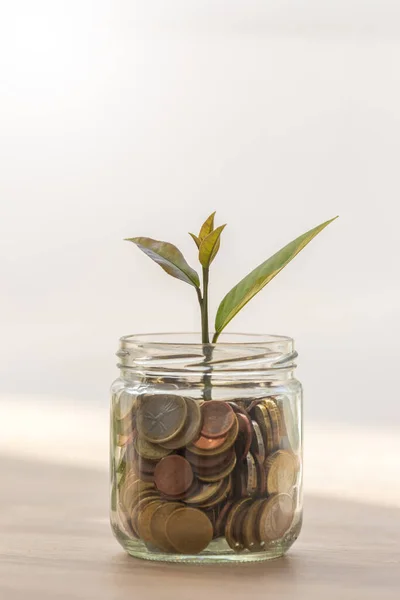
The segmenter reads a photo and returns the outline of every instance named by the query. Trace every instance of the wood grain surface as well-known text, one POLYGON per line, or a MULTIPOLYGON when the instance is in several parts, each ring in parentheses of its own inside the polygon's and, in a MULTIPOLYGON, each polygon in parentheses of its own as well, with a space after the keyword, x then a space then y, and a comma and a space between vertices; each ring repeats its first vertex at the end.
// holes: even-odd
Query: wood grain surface
POLYGON ((156 600, 228 600, 265 598, 307 600, 389 600, 400 599, 400 510, 311 496, 305 499, 305 521, 302 534, 287 556, 272 562, 239 566, 190 566, 152 563, 131 558, 125 554, 113 537, 108 522, 108 477, 104 472, 14 460, 3 458, 1 462, 2 482, 0 505, 0 600, 156 600))

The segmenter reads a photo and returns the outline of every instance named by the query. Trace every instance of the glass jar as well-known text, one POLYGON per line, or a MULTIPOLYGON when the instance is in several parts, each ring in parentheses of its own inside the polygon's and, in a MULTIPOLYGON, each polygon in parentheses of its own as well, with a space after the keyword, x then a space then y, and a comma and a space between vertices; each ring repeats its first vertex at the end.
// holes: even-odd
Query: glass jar
POLYGON ((302 520, 302 386, 294 377, 296 352, 292 338, 277 336, 225 334, 217 345, 198 344, 199 334, 152 334, 122 337, 118 353, 120 376, 112 385, 111 429, 111 525, 116 538, 130 555, 151 560, 203 563, 260 561, 282 556, 299 536, 302 520))

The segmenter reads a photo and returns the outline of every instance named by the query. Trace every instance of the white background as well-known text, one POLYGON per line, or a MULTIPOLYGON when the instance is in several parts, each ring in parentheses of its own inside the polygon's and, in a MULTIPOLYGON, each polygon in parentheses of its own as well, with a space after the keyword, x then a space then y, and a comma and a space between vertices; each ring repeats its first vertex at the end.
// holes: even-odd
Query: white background
POLYGON ((400 44, 400 4, 390 0, 303 1, 191 1, 17 0, 0 5, 0 148, 1 338, 0 391, 8 403, 48 401, 107 407, 109 383, 117 376, 114 353, 119 335, 147 331, 195 330, 200 326, 195 294, 190 287, 170 278, 122 238, 143 235, 175 242, 195 267, 197 252, 186 231, 197 231, 205 216, 217 209, 217 223, 228 223, 211 278, 211 298, 214 309, 227 291, 250 270, 291 239, 336 214, 341 216, 231 322, 230 330, 289 334, 296 338, 299 355, 299 376, 305 385, 306 422, 344 423, 393 426, 399 424, 398 343, 400 316, 399 256, 400 44))

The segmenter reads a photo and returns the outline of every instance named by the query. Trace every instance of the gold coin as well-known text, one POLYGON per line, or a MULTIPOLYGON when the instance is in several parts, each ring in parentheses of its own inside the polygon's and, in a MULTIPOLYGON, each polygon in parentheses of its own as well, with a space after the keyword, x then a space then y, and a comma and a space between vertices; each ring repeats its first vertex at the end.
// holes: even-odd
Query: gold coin
POLYGON ((175 549, 169 541, 166 534, 166 522, 169 516, 176 510, 185 507, 181 502, 166 502, 157 508, 152 517, 150 525, 152 537, 157 548, 165 552, 175 552, 175 549))
POLYGON ((155 501, 160 501, 160 495, 155 493, 152 495, 141 499, 133 508, 131 515, 131 523, 132 527, 137 534, 137 537, 139 537, 138 530, 138 520, 140 515, 146 506, 151 503, 155 501))
POLYGON ((158 508, 162 506, 161 500, 154 500, 145 505, 143 509, 139 512, 137 518, 138 528, 137 528, 140 539, 144 542, 156 545, 155 539, 153 538, 151 530, 151 521, 154 514, 158 508))
POLYGON ((149 493, 147 492, 153 493, 155 492, 155 488, 153 484, 141 481, 140 479, 140 483, 135 482, 135 483, 132 482, 125 490, 123 496, 121 496, 121 501, 126 510, 130 514, 132 506, 143 497, 143 495, 149 493))
POLYGON ((135 537, 135 534, 132 528, 129 514, 126 511, 121 502, 117 503, 117 517, 119 528, 129 537, 135 537))
POLYGON ((300 434, 298 424, 298 420, 295 416, 296 405, 294 400, 292 404, 291 398, 284 396, 280 396, 275 398, 276 403, 280 412, 281 422, 281 436, 280 447, 290 450, 296 453, 300 448, 300 434))
POLYGON ((213 527, 209 519, 204 513, 197 509, 193 508, 181 508, 173 512, 168 518, 166 522, 166 534, 169 542, 175 548, 177 552, 185 554, 197 554, 206 548, 213 538, 213 527))
POLYGON ((214 496, 207 502, 201 504, 201 509, 209 509, 219 505, 220 503, 228 497, 231 491, 232 487, 232 481, 230 476, 224 480, 224 484, 214 496))
POLYGON ((234 469, 236 465, 236 460, 237 460, 234 454, 230 462, 220 473, 212 475, 203 475, 197 474, 197 478, 201 481, 212 483, 226 478, 234 469))
POLYGON ((192 444, 187 448, 191 453, 200 456, 215 456, 221 454, 225 452, 232 447, 237 437, 239 430, 239 426, 238 421, 236 415, 234 415, 234 423, 227 435, 226 439, 222 445, 216 448, 210 449, 201 449, 192 444))
POLYGON ((144 499, 151 498, 156 497, 154 496, 160 497, 154 489, 148 489, 143 491, 140 491, 133 495, 130 500, 127 504, 125 508, 126 508, 126 512, 130 515, 132 515, 133 511, 140 501, 144 499))
POLYGON ((185 423, 187 414, 187 406, 183 397, 171 395, 159 395, 149 395, 141 397, 137 413, 137 423, 139 434, 152 443, 159 444, 167 442, 175 437, 182 429, 185 423))
POLYGON ((253 453, 258 456, 261 461, 264 462, 266 457, 266 451, 263 438, 259 424, 253 420, 252 423, 254 434, 251 446, 253 453))
POLYGON ((145 490, 150 489, 154 489, 154 485, 150 483, 144 482, 139 479, 133 479, 133 475, 132 477, 125 481, 123 485, 120 490, 120 499, 123 505, 127 508, 128 504, 135 495, 145 490))
POLYGON ((225 537, 228 544, 235 552, 240 552, 244 549, 244 545, 240 538, 240 527, 238 527, 238 523, 243 515, 246 508, 252 501, 251 498, 245 498, 234 503, 227 517, 225 528, 225 537))
POLYGON ((260 541, 258 534, 259 533, 258 522, 261 507, 265 501, 264 499, 260 499, 253 502, 248 508, 243 521, 242 528, 242 535, 244 546, 251 552, 261 551, 266 543, 260 541))
POLYGON ((261 402, 255 406, 254 411, 254 417, 260 428, 263 436, 264 444, 267 456, 272 452, 273 448, 273 437, 272 428, 268 411, 265 406, 261 402))
POLYGON ((252 495, 256 493, 258 486, 258 477, 255 459, 250 452, 246 455, 247 477, 247 494, 252 495))
POLYGON ((159 445, 154 444, 150 442, 141 436, 137 436, 135 440, 135 448, 137 452, 142 458, 153 461, 157 461, 173 452, 159 445))
POLYGON ((202 505, 207 502, 216 494, 220 491, 224 484, 224 480, 221 480, 214 483, 206 484, 200 486, 200 490, 196 488, 196 490, 194 494, 185 498, 185 503, 189 504, 198 505, 202 505))
POLYGON ((272 541, 282 538, 289 529, 292 523, 294 516, 293 498, 289 494, 283 493, 281 494, 276 494, 265 500, 260 509, 259 528, 259 536, 260 540, 267 544, 272 541))
POLYGON ((172 450, 182 448, 188 445, 194 440, 198 438, 202 422, 201 419, 201 411, 199 402, 191 398, 185 398, 187 409, 187 414, 185 423, 180 433, 179 433, 169 441, 164 442, 162 443, 163 447, 172 450))
POLYGON ((281 435, 280 433, 281 427, 280 413, 278 408, 274 401, 270 399, 266 399, 264 402, 264 406, 267 408, 269 415, 272 429, 273 449, 276 450, 279 448, 281 435))
POLYGON ((297 462, 295 456, 290 452, 283 450, 279 450, 269 457, 268 457, 265 464, 267 472, 267 488, 268 494, 281 493, 286 493, 290 491, 296 482, 297 476, 297 462))

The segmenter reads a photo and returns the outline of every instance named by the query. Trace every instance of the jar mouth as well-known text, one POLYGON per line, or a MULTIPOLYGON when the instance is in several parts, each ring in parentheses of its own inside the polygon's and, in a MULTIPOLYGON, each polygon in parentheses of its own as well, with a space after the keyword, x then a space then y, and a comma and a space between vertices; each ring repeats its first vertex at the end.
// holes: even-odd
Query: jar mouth
POLYGON ((122 337, 117 355, 120 360, 118 366, 122 369, 132 369, 147 374, 156 372, 160 375, 167 372, 180 373, 190 372, 199 374, 213 372, 213 377, 218 372, 226 374, 236 372, 261 372, 273 370, 294 369, 297 355, 292 338, 285 336, 261 334, 231 333, 223 334, 217 344, 201 344, 201 333, 152 333, 150 334, 135 334, 122 337))
MULTIPOLYGON (((200 332, 167 332, 163 333, 154 333, 132 334, 120 337, 121 343, 136 346, 146 347, 151 346, 171 346, 202 347, 200 332)), ((219 338, 218 343, 209 345, 221 347, 225 346, 229 347, 252 346, 256 346, 261 347, 266 346, 271 347, 275 344, 281 346, 284 344, 293 345, 293 338, 284 335, 249 333, 234 333, 222 333, 219 338)))

